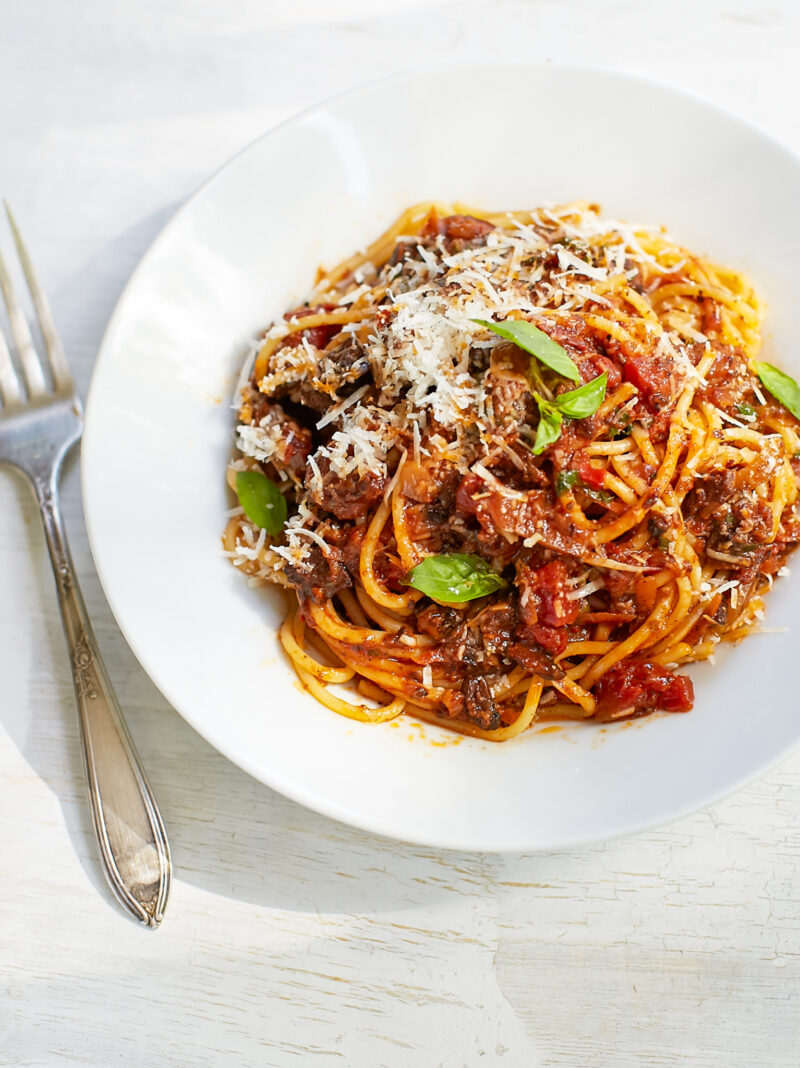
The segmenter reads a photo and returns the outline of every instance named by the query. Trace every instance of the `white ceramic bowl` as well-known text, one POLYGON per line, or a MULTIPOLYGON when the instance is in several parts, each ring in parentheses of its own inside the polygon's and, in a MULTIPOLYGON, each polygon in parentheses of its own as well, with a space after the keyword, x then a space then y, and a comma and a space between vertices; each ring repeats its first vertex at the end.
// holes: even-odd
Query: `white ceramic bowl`
MULTIPOLYGON (((627 76, 551 67, 491 66, 431 71, 372 85, 314 108, 259 139, 212 178, 166 227, 131 278, 108 327, 92 382, 83 447, 83 481, 88 528, 97 568, 116 619, 144 668, 169 700, 206 739, 252 775, 307 806, 369 830, 436 846, 492 851, 558 848, 660 824, 717 799, 770 766, 799 741, 800 723, 792 650, 798 632, 757 636, 691 672, 697 692, 694 712, 603 728, 589 725, 528 734, 503 746, 466 739, 404 719, 385 726, 360 725, 334 715, 301 692, 275 638, 284 603, 276 592, 251 589, 221 554, 220 536, 229 502, 224 479, 234 419, 229 402, 246 340, 308 292, 318 263, 331 264, 375 237, 407 204, 428 198, 459 200, 485 208, 525 208, 546 201, 597 200, 612 217, 666 224, 678 242, 749 272, 768 301, 765 357, 798 374, 798 278, 800 165, 792 155, 751 126, 684 94, 627 76)), ((768 602, 768 625, 797 627, 800 605, 796 578, 779 581, 768 602)))

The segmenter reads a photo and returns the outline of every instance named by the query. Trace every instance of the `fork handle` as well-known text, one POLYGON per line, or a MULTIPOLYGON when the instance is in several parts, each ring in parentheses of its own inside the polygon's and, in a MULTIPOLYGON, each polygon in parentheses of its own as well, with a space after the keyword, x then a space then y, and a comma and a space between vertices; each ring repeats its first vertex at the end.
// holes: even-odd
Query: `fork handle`
POLYGON ((71 660, 75 694, 79 710, 82 744, 92 817, 106 877, 121 905, 136 919, 149 927, 157 927, 162 920, 170 887, 171 867, 169 846, 162 819, 129 734, 98 649, 72 563, 58 501, 57 486, 58 471, 54 469, 48 478, 34 479, 34 487, 43 518, 46 539, 56 581, 60 609, 71 660))

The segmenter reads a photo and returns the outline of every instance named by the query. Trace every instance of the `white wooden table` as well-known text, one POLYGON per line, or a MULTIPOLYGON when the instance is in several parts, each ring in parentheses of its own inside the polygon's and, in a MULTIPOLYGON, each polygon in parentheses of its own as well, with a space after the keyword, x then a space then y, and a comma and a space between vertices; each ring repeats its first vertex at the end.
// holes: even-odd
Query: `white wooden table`
MULTIPOLYGON (((571 853, 502 857, 450 854, 393 843, 328 821, 270 792, 217 754, 168 706, 139 667, 114 624, 93 569, 82 522, 77 463, 66 470, 64 498, 74 553, 98 637, 170 830, 176 878, 165 924, 154 934, 120 915, 103 886, 87 815, 69 671, 37 514, 22 483, 0 472, 0 1064, 180 1066, 200 1065, 581 1066, 675 1065, 776 1066, 800 1065, 800 757, 726 803, 660 831, 571 853)), ((37 263, 84 395, 104 325, 129 273, 161 226, 208 173, 260 132, 319 98, 376 76, 445 58, 525 59, 613 66, 675 83, 733 109, 800 150, 800 7, 792 0, 554 0, 486 2, 471 0, 234 0, 138 0, 30 0, 4 6, 0 34, 0 193, 12 202, 37 263)))

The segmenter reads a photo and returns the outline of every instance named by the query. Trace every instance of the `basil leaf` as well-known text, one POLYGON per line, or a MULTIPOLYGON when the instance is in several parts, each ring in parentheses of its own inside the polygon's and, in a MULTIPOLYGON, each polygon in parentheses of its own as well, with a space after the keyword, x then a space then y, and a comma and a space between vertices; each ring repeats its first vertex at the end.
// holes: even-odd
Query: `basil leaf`
POLYGON ((735 405, 735 409, 737 413, 748 419, 756 416, 756 410, 752 405, 746 402, 740 402, 735 405))
POLYGON ((795 380, 769 363, 763 362, 754 362, 752 366, 762 383, 796 418, 800 419, 800 387, 795 380))
POLYGON ((555 397, 553 403, 562 414, 571 418, 580 419, 585 418, 595 413, 603 401, 606 393, 607 379, 607 372, 603 374, 578 388, 561 394, 555 397))
POLYGON ((472 319, 471 321, 483 326, 503 338, 513 342, 536 358, 546 366, 572 381, 580 382, 578 369, 565 350, 545 333, 531 323, 523 320, 507 320, 502 323, 497 323, 480 319, 472 319))
POLYGON ((560 437, 562 424, 562 415, 555 406, 536 393, 534 394, 539 410, 539 423, 533 449, 533 455, 540 455, 546 447, 553 443, 560 437))
POLYGON ((277 537, 283 530, 287 515, 286 501, 276 484, 258 471, 241 471, 236 473, 236 489, 239 500, 248 518, 259 527, 264 528, 273 537, 277 537))
POLYGON ((437 601, 452 603, 469 601, 493 593, 506 585, 505 580, 482 558, 473 554, 446 553, 427 557, 414 567, 405 580, 405 584, 419 590, 437 601))
POLYGON ((555 486, 557 496, 562 496, 570 489, 577 485, 581 484, 578 472, 573 470, 561 470, 556 477, 555 486))

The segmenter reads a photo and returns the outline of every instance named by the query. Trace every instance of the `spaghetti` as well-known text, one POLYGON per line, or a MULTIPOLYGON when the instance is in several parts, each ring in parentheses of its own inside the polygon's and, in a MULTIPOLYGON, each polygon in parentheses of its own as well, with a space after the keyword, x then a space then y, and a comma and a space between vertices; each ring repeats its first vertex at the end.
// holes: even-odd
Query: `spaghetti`
POLYGON ((259 471, 276 485, 288 507, 283 528, 269 532, 241 507, 233 510, 223 538, 228 557, 253 580, 288 586, 294 603, 279 636, 304 686, 329 709, 352 718, 378 723, 405 712, 470 735, 505 741, 542 719, 610 719, 692 708, 692 684, 676 670, 759 628, 765 593, 800 538, 796 514, 799 421, 761 387, 752 367, 760 346, 761 306, 746 278, 674 245, 663 231, 603 219, 595 206, 581 203, 526 212, 476 214, 451 205, 425 204, 409 208, 375 243, 320 277, 308 303, 288 313, 259 339, 243 376, 232 487, 241 471, 259 471))

